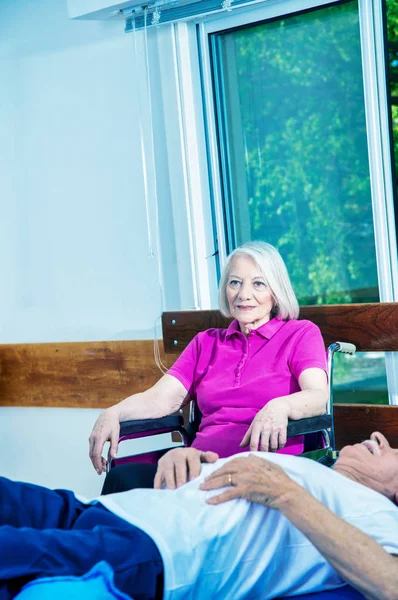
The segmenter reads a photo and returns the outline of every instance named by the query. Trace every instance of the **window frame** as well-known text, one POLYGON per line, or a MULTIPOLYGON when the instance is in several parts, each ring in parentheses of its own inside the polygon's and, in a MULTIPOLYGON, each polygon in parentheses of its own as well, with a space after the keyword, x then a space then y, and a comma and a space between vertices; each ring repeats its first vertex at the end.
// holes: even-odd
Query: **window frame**
MULTIPOLYGON (((358 0, 367 134, 368 143, 370 179, 379 289, 381 301, 398 301, 398 274, 397 243, 395 227, 394 195, 390 151, 389 118, 381 0, 358 0)), ((207 137, 210 149, 209 156, 210 162, 209 166, 211 186, 216 221, 220 268, 224 264, 228 251, 225 231, 226 227, 222 191, 222 175, 220 167, 220 152, 216 122, 215 105, 217 101, 213 91, 210 49, 210 38, 212 34, 316 8, 339 4, 342 0, 291 0, 281 1, 275 0, 255 9, 241 13, 219 16, 198 25, 201 60, 205 110, 207 115, 207 137)))
MULTIPOLYGON (((192 181, 201 181, 200 189, 195 191, 191 184, 186 204, 190 217, 187 224, 196 235, 206 239, 206 243, 191 244, 190 256, 195 273, 193 279, 197 288, 197 305, 201 308, 213 308, 217 306, 217 285, 220 271, 228 254, 227 242, 225 233, 226 219, 223 197, 219 142, 218 138, 209 41, 212 34, 312 9, 339 4, 341 0, 269 0, 263 3, 221 13, 199 20, 174 25, 176 56, 176 74, 180 83, 180 101, 182 138, 195 140, 184 149, 186 177, 192 181), (200 103, 203 108, 202 119, 198 118, 197 114, 200 103), (213 235, 214 247, 209 240, 213 235), (207 176, 207 186, 204 180, 203 175, 207 176), (217 261, 210 261, 215 254, 217 261)), ((382 0, 358 0, 365 108, 368 145, 370 181, 380 301, 398 301, 398 260, 391 158, 391 150, 384 42, 382 0)), ((390 404, 398 404, 398 356, 386 352, 386 365, 390 404)))

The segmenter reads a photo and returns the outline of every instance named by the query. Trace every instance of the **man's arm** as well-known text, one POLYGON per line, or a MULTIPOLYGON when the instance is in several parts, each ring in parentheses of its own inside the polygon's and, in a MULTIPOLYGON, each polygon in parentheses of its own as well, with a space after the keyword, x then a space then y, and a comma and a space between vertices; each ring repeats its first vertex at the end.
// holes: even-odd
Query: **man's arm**
POLYGON ((398 600, 398 559, 389 554, 377 543, 365 534, 333 513, 288 476, 280 466, 250 454, 247 458, 239 458, 229 461, 220 469, 209 476, 201 486, 202 490, 211 490, 223 487, 229 487, 226 491, 206 501, 211 504, 217 504, 236 498, 244 498, 249 501, 264 505, 279 511, 297 527, 313 544, 345 581, 359 591, 369 600, 398 600))
POLYGON ((340 575, 346 581, 359 591, 369 600, 398 600, 398 557, 390 555, 376 542, 355 527, 349 524, 333 513, 300 486, 294 483, 295 489, 292 494, 288 494, 276 508, 298 528, 313 544, 340 575))

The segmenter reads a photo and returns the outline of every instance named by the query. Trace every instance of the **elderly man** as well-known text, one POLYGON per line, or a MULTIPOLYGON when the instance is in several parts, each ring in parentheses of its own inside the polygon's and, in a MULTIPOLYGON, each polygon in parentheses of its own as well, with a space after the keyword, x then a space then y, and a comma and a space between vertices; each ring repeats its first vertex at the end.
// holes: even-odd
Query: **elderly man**
MULTIPOLYGON (((137 490, 101 497, 88 504, 77 500, 71 492, 50 490, 31 485, 0 481, 0 598, 12 598, 24 582, 45 575, 82 574, 100 560, 107 560, 114 569, 117 586, 137 600, 161 598, 168 599, 268 599, 337 588, 347 580, 370 599, 397 600, 398 594, 398 542, 398 451, 391 448, 382 433, 374 433, 367 442, 343 448, 333 470, 301 457, 256 453, 204 464, 200 476, 174 490, 137 490)), ((216 457, 209 453, 195 454, 205 463, 213 462, 216 457)), ((187 449, 187 459, 198 450, 187 449)))

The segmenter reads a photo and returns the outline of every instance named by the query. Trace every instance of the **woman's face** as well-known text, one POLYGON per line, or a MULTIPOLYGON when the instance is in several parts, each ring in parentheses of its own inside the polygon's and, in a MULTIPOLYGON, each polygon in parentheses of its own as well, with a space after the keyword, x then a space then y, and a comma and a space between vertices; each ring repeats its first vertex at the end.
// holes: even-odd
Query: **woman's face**
POLYGON ((256 329, 270 320, 273 306, 273 298, 257 265, 251 257, 243 256, 238 255, 232 259, 229 269, 229 276, 227 280, 226 291, 228 301, 231 315, 239 321, 241 330, 246 333, 251 329, 256 329))

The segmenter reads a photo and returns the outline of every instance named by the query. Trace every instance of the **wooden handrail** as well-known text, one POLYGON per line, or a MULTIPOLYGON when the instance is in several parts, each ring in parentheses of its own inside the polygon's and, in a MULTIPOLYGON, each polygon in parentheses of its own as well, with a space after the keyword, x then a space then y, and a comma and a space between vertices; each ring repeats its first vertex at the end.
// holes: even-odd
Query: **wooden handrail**
MULTIPOLYGON (((362 304, 349 304, 310 306, 300 307, 300 319, 306 319, 310 320, 319 326, 326 346, 336 341, 350 342, 356 345, 358 351, 398 351, 398 303, 364 303, 362 304)), ((226 318, 217 310, 198 310, 196 311, 186 311, 164 312, 162 316, 163 340, 165 353, 179 354, 198 332, 215 327, 228 327, 230 320, 226 318)))
POLYGON ((375 431, 379 431, 384 434, 393 448, 398 448, 398 406, 382 405, 350 404, 334 404, 334 410, 336 446, 339 450, 344 446, 350 444, 358 443, 369 438, 370 434, 375 431))
MULTIPOLYGON (((310 320, 319 326, 326 346, 336 341, 354 343, 358 351, 398 351, 398 303, 366 303, 362 304, 309 306, 301 307, 300 318, 310 320)), ((355 404, 335 404, 334 410, 336 439, 337 448, 367 439, 373 431, 382 431, 393 446, 398 448, 398 406, 355 404)), ((226 318, 218 310, 165 312, 162 317, 164 349, 166 353, 179 354, 199 331, 203 331, 209 328, 228 327, 231 320, 226 318)))

